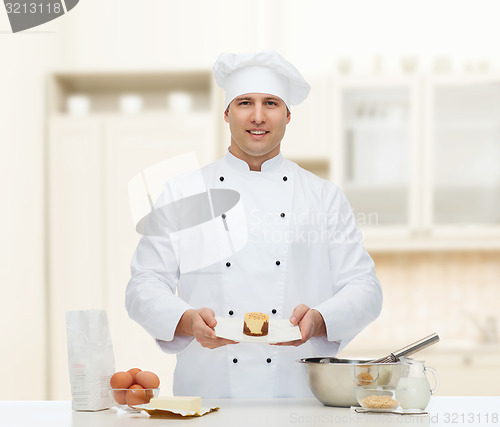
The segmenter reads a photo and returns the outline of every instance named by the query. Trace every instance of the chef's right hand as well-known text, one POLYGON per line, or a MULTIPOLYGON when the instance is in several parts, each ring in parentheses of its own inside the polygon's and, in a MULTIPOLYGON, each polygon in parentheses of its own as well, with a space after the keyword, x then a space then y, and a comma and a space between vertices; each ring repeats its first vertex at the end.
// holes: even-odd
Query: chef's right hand
POLYGON ((185 335, 192 336, 204 347, 212 349, 231 344, 235 344, 238 342, 222 338, 216 337, 214 329, 217 323, 213 310, 206 307, 197 310, 191 309, 186 311, 182 316, 176 329, 175 335, 185 335))

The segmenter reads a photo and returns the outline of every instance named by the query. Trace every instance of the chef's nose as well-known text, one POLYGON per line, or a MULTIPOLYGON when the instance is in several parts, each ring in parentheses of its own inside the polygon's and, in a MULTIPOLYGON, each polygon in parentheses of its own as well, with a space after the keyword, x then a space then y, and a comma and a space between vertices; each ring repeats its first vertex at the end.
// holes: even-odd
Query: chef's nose
POLYGON ((263 106, 261 105, 256 104, 253 109, 252 112, 252 118, 251 116, 252 123, 259 124, 260 124, 265 122, 265 112, 263 106))

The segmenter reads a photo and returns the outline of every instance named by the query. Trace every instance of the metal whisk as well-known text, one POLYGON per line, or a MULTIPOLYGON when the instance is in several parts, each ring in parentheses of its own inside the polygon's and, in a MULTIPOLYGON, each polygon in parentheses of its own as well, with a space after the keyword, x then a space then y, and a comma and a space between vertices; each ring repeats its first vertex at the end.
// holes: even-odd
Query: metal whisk
POLYGON ((372 360, 367 363, 394 363, 398 361, 400 357, 408 356, 426 348, 427 347, 440 341, 439 336, 435 333, 430 335, 413 343, 382 358, 372 360))

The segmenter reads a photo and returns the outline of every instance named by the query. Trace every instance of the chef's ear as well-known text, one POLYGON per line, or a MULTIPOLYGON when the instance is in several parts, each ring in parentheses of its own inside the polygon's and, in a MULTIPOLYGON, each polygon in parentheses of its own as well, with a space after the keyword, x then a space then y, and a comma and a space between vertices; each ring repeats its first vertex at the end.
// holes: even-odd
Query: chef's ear
POLYGON ((229 119, 228 115, 230 106, 229 104, 224 113, 224 119, 226 123, 229 123, 229 119))
POLYGON ((291 118, 291 113, 289 109, 288 108, 287 106, 287 124, 290 122, 291 118))

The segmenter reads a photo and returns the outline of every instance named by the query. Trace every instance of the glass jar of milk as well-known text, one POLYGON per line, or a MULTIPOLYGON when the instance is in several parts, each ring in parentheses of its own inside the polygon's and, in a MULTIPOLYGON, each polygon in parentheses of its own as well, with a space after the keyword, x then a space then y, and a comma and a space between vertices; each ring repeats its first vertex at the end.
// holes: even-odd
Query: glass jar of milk
POLYGON ((400 359, 403 364, 403 373, 397 384, 397 398, 402 408, 407 409, 419 409, 424 410, 430 401, 430 396, 436 392, 439 386, 439 379, 436 370, 430 367, 425 367, 425 361, 402 357, 400 359), (435 386, 431 389, 430 385, 427 379, 426 372, 431 372, 434 377, 435 386))

